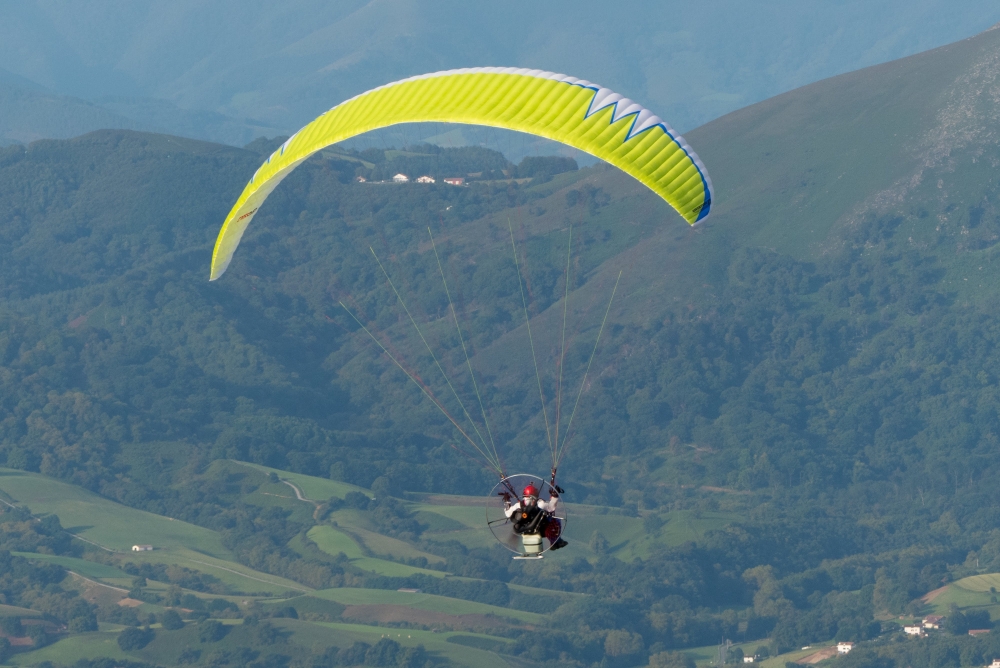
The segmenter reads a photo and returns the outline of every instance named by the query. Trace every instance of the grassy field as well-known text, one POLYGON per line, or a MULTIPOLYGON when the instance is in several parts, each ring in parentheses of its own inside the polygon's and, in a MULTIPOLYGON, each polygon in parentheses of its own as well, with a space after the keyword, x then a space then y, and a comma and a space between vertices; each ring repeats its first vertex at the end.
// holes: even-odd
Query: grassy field
POLYGON ((359 545, 348 535, 332 527, 324 525, 313 527, 307 534, 308 538, 314 542, 319 548, 328 554, 335 555, 342 553, 352 560, 364 558, 365 556, 359 545))
POLYGON ((221 559, 232 559, 231 553, 222 546, 221 538, 213 531, 184 522, 127 507, 78 487, 41 475, 15 470, 0 468, 0 490, 38 516, 55 514, 68 531, 110 550, 126 552, 135 544, 151 544, 160 548, 186 547, 221 559))
POLYGON ((328 554, 335 556, 340 553, 345 554, 353 565, 361 569, 388 576, 397 577, 405 577, 419 573, 443 578, 446 574, 438 571, 410 566, 386 560, 366 556, 363 550, 353 538, 346 533, 328 525, 321 525, 312 528, 307 535, 320 549, 328 554))
POLYGON ((12 554, 34 560, 56 564, 86 577, 96 579, 131 579, 131 576, 115 567, 72 557, 59 556, 20 552, 13 552, 12 554))
POLYGON ((949 584, 945 590, 931 601, 930 605, 935 614, 946 615, 951 605, 956 605, 960 608, 984 608, 989 611, 992 619, 1000 619, 1000 604, 990 599, 1000 598, 1000 596, 989 591, 991 587, 1000 591, 1000 574, 983 574, 965 578, 953 583, 949 584))
POLYGON ((430 563, 441 563, 445 561, 442 557, 425 552, 404 541, 356 527, 351 530, 353 534, 359 538, 367 549, 376 555, 388 557, 392 559, 406 559, 425 558, 430 563))
MULTIPOLYGON (((768 658, 755 664, 767 668, 783 668, 788 662, 792 663, 830 646, 834 643, 826 642, 813 644, 806 650, 799 649, 773 657, 768 658)), ((718 645, 705 646, 680 650, 694 661, 699 668, 704 668, 717 665, 718 651, 718 645)), ((738 648, 742 650, 745 655, 752 655, 757 648, 768 643, 767 639, 761 639, 742 643, 734 643, 729 650, 730 654, 738 648)))
POLYGON ((43 613, 31 609, 2 604, 0 604, 0 617, 9 617, 13 616, 22 617, 30 617, 39 616, 43 613))
MULTIPOLYGON (((210 574, 237 591, 268 592, 278 596, 287 591, 310 591, 305 587, 289 580, 259 572, 232 561, 232 554, 222 546, 221 538, 216 532, 184 522, 127 507, 78 487, 37 474, 0 468, 0 488, 8 497, 25 506, 36 516, 55 514, 69 531, 107 549, 117 551, 124 561, 171 564, 210 574), (131 546, 138 543, 152 544, 157 548, 150 552, 131 552, 131 546)), ((99 579, 130 577, 120 571, 84 560, 73 559, 64 563, 53 557, 32 555, 36 558, 49 559, 85 576, 99 579)))
POLYGON ((309 592, 310 588, 290 580, 258 571, 232 561, 220 559, 185 548, 176 548, 162 551, 135 553, 128 556, 127 560, 139 563, 144 561, 182 566, 214 576, 227 585, 238 591, 268 592, 272 595, 282 595, 287 591, 309 592))
MULTIPOLYGON (((351 491, 359 492, 371 497, 373 496, 370 490, 334 480, 285 471, 251 463, 232 461, 237 465, 251 468, 268 474, 273 472, 282 480, 286 480, 297 486, 306 498, 317 501, 323 502, 333 497, 343 498, 351 491)), ((289 487, 286 491, 291 492, 289 487)))
POLYGON ((996 589, 1000 589, 1000 573, 992 573, 973 576, 965 578, 953 583, 953 586, 958 587, 971 592, 977 592, 982 593, 989 592, 991 588, 996 589))
POLYGON ((116 641, 118 632, 94 632, 90 633, 72 635, 44 648, 28 652, 15 654, 8 660, 8 664, 16 666, 31 666, 45 661, 49 661, 58 665, 70 665, 80 659, 92 659, 105 657, 115 659, 126 659, 130 657, 119 648, 116 641))
POLYGON ((417 520, 429 527, 423 534, 426 539, 445 541, 455 540, 470 548, 492 546, 495 540, 486 528, 485 500, 477 499, 469 499, 469 503, 457 506, 451 498, 440 495, 440 497, 425 497, 426 500, 412 504, 409 509, 416 513, 417 520))

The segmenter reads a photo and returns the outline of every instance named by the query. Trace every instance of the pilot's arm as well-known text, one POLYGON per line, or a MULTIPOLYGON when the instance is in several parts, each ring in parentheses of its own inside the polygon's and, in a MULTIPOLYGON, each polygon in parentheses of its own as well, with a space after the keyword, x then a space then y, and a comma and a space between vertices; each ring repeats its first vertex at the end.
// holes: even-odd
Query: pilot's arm
POLYGON ((507 506, 504 511, 507 518, 510 518, 516 512, 521 509, 521 502, 519 501, 514 503, 507 506))

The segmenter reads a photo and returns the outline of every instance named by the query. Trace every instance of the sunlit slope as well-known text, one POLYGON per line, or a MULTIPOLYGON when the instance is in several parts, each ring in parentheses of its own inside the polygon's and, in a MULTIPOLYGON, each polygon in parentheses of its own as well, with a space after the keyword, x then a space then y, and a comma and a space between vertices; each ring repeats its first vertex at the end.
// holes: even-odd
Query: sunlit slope
POLYGON ((66 484, 45 476, 8 469, 0 469, 0 491, 14 501, 27 507, 36 515, 56 514, 67 530, 102 547, 116 551, 129 551, 134 544, 150 544, 164 548, 184 547, 197 550, 218 558, 229 559, 232 555, 222 545, 221 538, 213 531, 190 524, 127 507, 76 486, 66 484))
MULTIPOLYGON (((4 501, 25 507, 37 516, 55 514, 68 531, 94 546, 108 551, 129 554, 132 561, 173 564, 209 574, 237 590, 250 591, 266 590, 269 586, 276 594, 291 590, 308 591, 306 587, 280 577, 264 574, 236 563, 218 533, 196 525, 128 507, 78 487, 42 475, 0 468, 0 496, 4 501), (131 553, 131 547, 136 544, 154 545, 153 552, 131 553)), ((85 574, 103 578, 111 577, 110 573, 92 571, 85 574)), ((66 563, 66 567, 77 570, 76 565, 66 563)))
POLYGON ((986 92, 997 77, 1000 30, 992 29, 969 39, 903 59, 824 80, 736 111, 687 134, 709 167, 717 188, 717 207, 705 233, 708 237, 725 237, 733 245, 763 245, 806 259, 824 253, 824 243, 835 223, 850 223, 867 209, 898 203, 910 188, 919 188, 926 169, 944 166, 951 154, 977 150, 988 116, 982 107, 995 104, 986 92), (981 102, 973 99, 985 92, 981 102))
MULTIPOLYGON (((642 323, 654 321, 674 302, 694 304, 717 292, 735 250, 743 248, 766 248, 811 262, 842 246, 842 235, 866 219, 898 217, 906 222, 897 235, 923 251, 945 243, 950 273, 943 285, 959 291, 978 289, 985 293, 1000 287, 978 260, 993 261, 989 252, 974 257, 953 251, 969 250, 968 229, 979 223, 982 204, 995 186, 997 104, 991 93, 1000 72, 1000 30, 993 29, 969 39, 903 59, 820 81, 734 112, 685 134, 709 168, 717 193, 711 219, 691 231, 683 229, 669 211, 657 209, 640 186, 612 169, 598 176, 601 186, 614 197, 606 212, 630 223, 659 218, 663 226, 641 242, 625 249, 593 275, 607 285, 624 265, 621 302, 612 311, 612 321, 642 323), (968 211, 981 207, 971 222, 968 211)), ((986 230, 973 231, 972 246, 993 245, 986 230)), ((541 315, 554 324, 557 313, 541 315)))

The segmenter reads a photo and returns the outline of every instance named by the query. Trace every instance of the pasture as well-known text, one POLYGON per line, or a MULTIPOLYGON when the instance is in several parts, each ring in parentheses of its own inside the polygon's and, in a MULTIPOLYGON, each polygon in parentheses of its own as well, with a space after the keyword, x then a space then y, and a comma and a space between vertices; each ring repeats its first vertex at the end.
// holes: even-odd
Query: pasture
POLYGON ((0 468, 0 489, 9 497, 27 508, 36 516, 57 515, 63 527, 68 531, 109 551, 128 552, 133 544, 150 544, 162 548, 188 548, 227 561, 233 556, 222 544, 220 536, 211 530, 125 506, 78 487, 42 475, 16 470, 0 468))
POLYGON ((994 592, 1000 590, 1000 573, 974 575, 951 583, 929 603, 934 614, 947 615, 952 604, 962 608, 974 608, 987 609, 992 619, 1000 619, 1000 603, 996 603, 1000 596, 994 592))
POLYGON ((379 574, 394 577, 405 577, 415 574, 424 574, 436 577, 443 577, 447 574, 438 571, 416 567, 367 556, 357 542, 345 532, 328 525, 320 525, 312 528, 307 535, 322 551, 332 556, 342 553, 350 560, 351 564, 358 568, 379 574))
POLYGON ((47 661, 57 665, 71 665, 81 659, 109 658, 114 659, 129 659, 129 655, 122 651, 117 644, 117 632, 99 631, 90 633, 76 634, 63 638, 51 645, 32 651, 15 654, 7 660, 9 665, 18 666, 32 666, 47 661))
POLYGON ((343 498, 350 492, 355 491, 373 497, 370 490, 346 483, 318 477, 276 469, 246 462, 230 460, 232 463, 257 470, 267 474, 274 472, 280 479, 289 481, 300 489, 303 495, 308 499, 319 502, 324 502, 332 497, 343 498))
POLYGON ((115 567, 78 558, 63 556, 50 555, 22 552, 13 552, 12 554, 33 560, 55 564, 88 578, 97 579, 124 579, 131 580, 133 577, 115 567))

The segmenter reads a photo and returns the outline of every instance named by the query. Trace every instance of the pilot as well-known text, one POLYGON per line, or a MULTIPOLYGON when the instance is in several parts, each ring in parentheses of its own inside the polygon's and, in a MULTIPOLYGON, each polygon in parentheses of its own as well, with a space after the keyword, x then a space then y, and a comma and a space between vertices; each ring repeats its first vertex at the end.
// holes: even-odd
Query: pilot
POLYGON ((561 536, 562 524, 559 518, 553 516, 559 502, 559 493, 563 491, 557 487, 550 489, 550 500, 539 499, 539 489, 530 482, 523 490, 521 499, 514 503, 506 502, 505 516, 514 522, 514 532, 519 535, 528 534, 540 534, 549 540, 551 550, 560 549, 568 544, 561 536))

